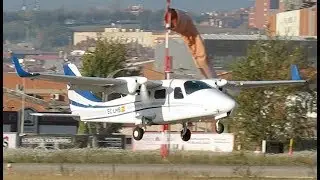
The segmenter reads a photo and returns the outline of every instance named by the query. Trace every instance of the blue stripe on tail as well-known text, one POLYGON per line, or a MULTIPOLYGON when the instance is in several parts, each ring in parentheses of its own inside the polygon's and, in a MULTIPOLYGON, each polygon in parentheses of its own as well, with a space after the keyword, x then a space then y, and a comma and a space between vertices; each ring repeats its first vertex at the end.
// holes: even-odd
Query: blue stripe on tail
POLYGON ((17 74, 21 77, 29 77, 41 75, 38 73, 30 73, 25 71, 21 66, 19 62, 19 60, 12 52, 11 57, 12 63, 14 64, 17 74))
POLYGON ((291 65, 291 79, 294 80, 302 80, 299 73, 297 65, 291 65))
MULTIPOLYGON (((102 100, 94 95, 92 92, 83 90, 75 90, 76 93, 89 100, 95 102, 102 102, 102 100)), ((76 76, 74 72, 70 68, 67 63, 63 66, 64 72, 64 74, 67 75, 72 76, 76 76)))

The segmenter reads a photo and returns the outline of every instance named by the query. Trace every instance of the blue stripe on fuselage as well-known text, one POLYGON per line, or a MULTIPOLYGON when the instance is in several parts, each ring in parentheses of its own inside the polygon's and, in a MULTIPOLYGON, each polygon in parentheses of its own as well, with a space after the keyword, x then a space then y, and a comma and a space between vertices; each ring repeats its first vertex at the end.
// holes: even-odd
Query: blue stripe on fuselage
MULTIPOLYGON (((130 102, 121 104, 106 106, 107 105, 85 105, 72 100, 70 100, 70 104, 78 107, 89 108, 107 108, 121 106, 133 103, 134 102, 130 102)), ((135 103, 142 102, 140 101, 136 101, 135 103)))

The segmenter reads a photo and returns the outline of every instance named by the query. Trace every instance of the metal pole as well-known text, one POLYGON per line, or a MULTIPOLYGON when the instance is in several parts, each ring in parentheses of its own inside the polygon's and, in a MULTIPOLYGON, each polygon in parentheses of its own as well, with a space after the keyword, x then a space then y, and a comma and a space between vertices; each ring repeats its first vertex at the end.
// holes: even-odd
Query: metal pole
MULTIPOLYGON (((166 5, 167 13, 166 26, 167 32, 166 30, 165 45, 165 63, 164 61, 165 67, 165 77, 166 79, 170 79, 171 67, 171 59, 169 55, 169 38, 171 22, 171 14, 169 11, 171 0, 167 0, 166 5)), ((169 145, 167 135, 167 131, 169 130, 169 126, 168 124, 164 124, 162 128, 162 133, 163 133, 165 140, 163 145, 162 143, 161 151, 162 149, 162 154, 161 154, 163 158, 166 158, 169 153, 169 145)), ((169 141, 170 143, 170 140, 169 141)))
POLYGON ((20 128, 20 135, 23 135, 24 131, 24 119, 25 119, 24 117, 25 113, 24 115, 25 103, 25 80, 26 79, 22 78, 23 85, 23 89, 22 94, 23 92, 22 99, 21 113, 20 128))

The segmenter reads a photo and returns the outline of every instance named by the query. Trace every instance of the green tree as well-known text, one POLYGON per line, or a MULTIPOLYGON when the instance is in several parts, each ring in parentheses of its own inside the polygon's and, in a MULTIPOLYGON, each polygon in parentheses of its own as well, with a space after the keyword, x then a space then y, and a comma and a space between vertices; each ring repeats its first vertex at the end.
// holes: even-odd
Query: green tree
MULTIPOLYGON (((289 110, 286 105, 287 99, 286 97, 302 92, 308 91, 309 86, 279 86, 275 87, 246 89, 239 92, 241 93, 236 98, 239 105, 230 123, 230 130, 234 132, 237 135, 242 136, 242 147, 246 148, 253 147, 253 145, 260 145, 261 140, 287 140, 291 135, 288 130, 288 114, 289 110)), ((280 40, 276 37, 267 40, 259 41, 248 48, 247 57, 242 59, 231 65, 233 80, 283 80, 291 78, 290 67, 292 63, 298 65, 299 69, 304 69, 309 67, 309 62, 307 62, 302 48, 287 40, 280 40)), ((311 127, 303 123, 297 124, 291 124, 296 129, 304 131, 311 127)), ((301 116, 295 116, 294 121, 301 122, 301 116)), ((302 114, 307 114, 306 110, 300 109, 302 114)), ((304 79, 308 79, 308 77, 303 77, 304 79)))
POLYGON ((288 135, 292 138, 298 140, 303 137, 314 137, 315 134, 316 120, 315 118, 308 116, 311 113, 316 113, 317 111, 317 92, 313 90, 309 90, 304 92, 299 92, 288 98, 286 109, 287 110, 286 123, 286 128, 284 132, 281 132, 288 135))
MULTIPOLYGON (((83 65, 82 69, 82 73, 84 76, 95 77, 108 77, 109 74, 115 71, 120 69, 124 69, 123 71, 119 71, 114 77, 123 76, 135 76, 140 74, 140 72, 135 70, 125 70, 125 62, 127 58, 128 47, 124 44, 114 41, 107 40, 103 39, 98 39, 95 43, 95 50, 86 54, 82 58, 83 65)), ((117 131, 121 128, 121 124, 107 124, 106 127, 103 127, 103 123, 90 123, 90 127, 92 124, 97 133, 102 134, 109 134, 117 131)), ((107 96, 108 100, 112 100, 119 97, 117 94, 111 94, 107 96)), ((103 98, 102 92, 96 95, 103 98)), ((86 125, 82 124, 78 127, 86 127, 86 125)), ((83 129, 78 130, 82 131, 83 129)))

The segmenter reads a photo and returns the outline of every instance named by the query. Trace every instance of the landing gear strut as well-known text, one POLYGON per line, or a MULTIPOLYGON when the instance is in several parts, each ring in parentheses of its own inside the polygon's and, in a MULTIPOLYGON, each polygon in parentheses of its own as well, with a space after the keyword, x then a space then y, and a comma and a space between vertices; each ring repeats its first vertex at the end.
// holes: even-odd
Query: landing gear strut
POLYGON ((183 125, 183 129, 181 131, 181 137, 183 141, 187 141, 190 140, 191 136, 191 131, 187 128, 187 124, 185 123, 181 124, 183 125))
POLYGON ((224 129, 224 125, 223 124, 219 122, 219 119, 216 123, 215 129, 218 134, 219 134, 223 133, 224 129))
POLYGON ((144 130, 138 126, 133 130, 133 138, 136 140, 141 140, 143 136, 144 132, 144 130))

